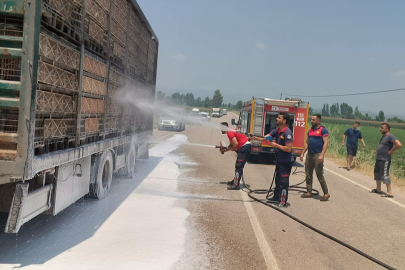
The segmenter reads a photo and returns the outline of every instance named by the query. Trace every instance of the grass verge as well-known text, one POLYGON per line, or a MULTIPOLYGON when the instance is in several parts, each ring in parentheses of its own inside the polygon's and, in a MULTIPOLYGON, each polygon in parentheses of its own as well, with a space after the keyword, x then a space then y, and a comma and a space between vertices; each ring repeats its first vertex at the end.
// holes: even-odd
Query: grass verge
MULTIPOLYGON (((380 140, 371 140, 367 141, 367 136, 372 133, 363 128, 362 133, 366 143, 367 147, 363 148, 360 142, 357 154, 357 156, 354 161, 354 170, 374 178, 374 167, 377 147, 380 140)), ((326 125, 330 134, 329 145, 327 152, 327 158, 344 167, 347 167, 346 159, 347 155, 346 148, 341 146, 342 135, 344 131, 342 133, 342 127, 338 124, 333 125, 326 125)), ((405 170, 403 156, 403 148, 393 154, 390 170, 390 175, 393 185, 405 188, 405 170)), ((380 133, 378 137, 382 137, 380 133)), ((391 132, 395 135, 394 131, 391 132)), ((348 127, 343 127, 344 129, 348 127)))

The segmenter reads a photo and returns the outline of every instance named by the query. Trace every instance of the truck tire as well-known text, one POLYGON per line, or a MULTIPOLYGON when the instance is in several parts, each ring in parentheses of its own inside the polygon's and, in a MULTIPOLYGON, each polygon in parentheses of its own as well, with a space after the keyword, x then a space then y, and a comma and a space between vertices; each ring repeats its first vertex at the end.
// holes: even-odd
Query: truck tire
POLYGON ((104 199, 108 194, 110 190, 112 181, 113 167, 113 158, 111 152, 108 150, 96 157, 95 163, 96 162, 98 163, 98 167, 96 176, 95 183, 90 185, 90 195, 97 199, 104 199))
POLYGON ((135 173, 136 153, 135 147, 133 143, 130 148, 126 157, 125 166, 117 170, 115 173, 116 176, 132 178, 133 173, 135 173))

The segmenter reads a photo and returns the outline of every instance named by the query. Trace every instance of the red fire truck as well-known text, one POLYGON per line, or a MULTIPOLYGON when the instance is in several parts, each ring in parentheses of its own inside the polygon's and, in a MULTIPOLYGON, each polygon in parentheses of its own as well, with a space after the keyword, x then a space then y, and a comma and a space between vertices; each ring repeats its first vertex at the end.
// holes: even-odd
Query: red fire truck
MULTIPOLYGON (((303 101, 299 99, 295 99, 277 100, 265 98, 254 98, 244 102, 237 122, 233 119, 231 123, 238 126, 238 131, 247 135, 252 134, 256 136, 263 136, 267 134, 276 127, 276 118, 281 111, 289 114, 289 119, 288 126, 293 132, 294 141, 293 142, 293 156, 296 157, 301 155, 304 146, 306 134, 308 118, 309 103, 303 101)), ((264 154, 274 154, 274 150, 270 145, 270 141, 265 141, 261 142, 252 140, 252 150, 251 154, 255 155, 264 154)))

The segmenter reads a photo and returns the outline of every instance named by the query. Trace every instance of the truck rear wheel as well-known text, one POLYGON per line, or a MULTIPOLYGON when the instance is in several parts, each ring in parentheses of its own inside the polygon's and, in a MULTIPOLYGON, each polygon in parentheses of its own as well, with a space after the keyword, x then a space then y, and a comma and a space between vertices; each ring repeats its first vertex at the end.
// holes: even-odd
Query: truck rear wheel
POLYGON ((131 146, 131 149, 128 155, 127 163, 126 167, 127 175, 128 177, 132 178, 132 176, 135 172, 136 166, 136 151, 134 147, 132 148, 131 146))
POLYGON ((104 199, 108 194, 110 190, 112 181, 113 167, 113 158, 111 152, 108 150, 102 154, 97 157, 96 158, 95 162, 99 162, 98 167, 95 183, 91 184, 90 189, 90 194, 94 197, 98 199, 104 199))

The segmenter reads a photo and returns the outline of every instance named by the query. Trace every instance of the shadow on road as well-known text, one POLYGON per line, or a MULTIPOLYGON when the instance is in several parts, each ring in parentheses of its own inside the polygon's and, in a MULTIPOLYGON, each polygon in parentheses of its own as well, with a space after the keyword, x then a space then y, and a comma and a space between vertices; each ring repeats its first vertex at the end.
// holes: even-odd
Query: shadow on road
MULTIPOLYGON (((253 155, 251 154, 248 159, 247 163, 249 164, 266 165, 276 165, 276 160, 274 156, 258 155, 253 155)), ((303 168, 304 166, 304 165, 300 163, 299 158, 295 162, 294 160, 293 167, 303 168)))
MULTIPOLYGON (((40 215, 29 222, 23 225, 18 234, 12 234, 0 233, 0 269, 2 264, 20 265, 18 268, 30 265, 40 265, 46 262, 86 240, 92 237, 103 224, 121 204, 142 182, 156 167, 163 158, 158 157, 150 157, 149 160, 139 160, 137 166, 137 172, 132 179, 114 178, 110 194, 103 200, 98 200, 83 198, 73 204, 56 216, 52 216, 40 215)), ((0 217, 0 228, 3 232, 7 215, 3 214, 0 217)))

